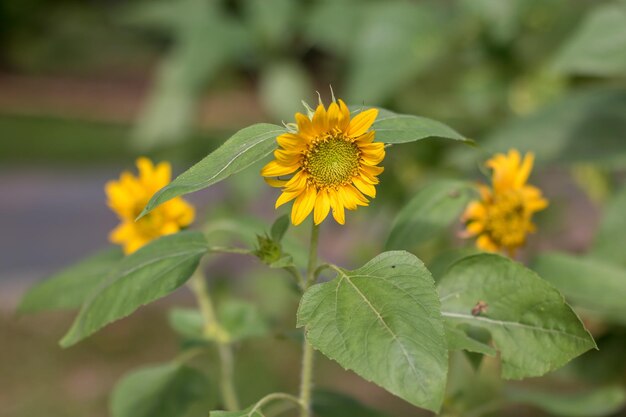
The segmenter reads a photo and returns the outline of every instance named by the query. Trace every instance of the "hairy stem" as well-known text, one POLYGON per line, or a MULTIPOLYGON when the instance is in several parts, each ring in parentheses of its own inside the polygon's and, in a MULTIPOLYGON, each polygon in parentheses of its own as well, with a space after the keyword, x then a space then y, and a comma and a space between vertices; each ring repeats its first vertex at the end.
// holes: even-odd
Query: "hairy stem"
MULTIPOLYGON (((311 417, 311 399, 313 384, 313 368, 315 352, 313 348, 307 341, 305 336, 303 344, 303 354, 301 376, 300 394, 299 398, 302 407, 300 417, 311 417)), ((306 291, 309 287, 315 283, 316 277, 315 273, 317 262, 317 251, 319 236, 319 226, 313 224, 311 234, 311 238, 309 252, 309 256, 306 279, 304 291, 306 291)))
POLYGON ((204 321, 205 336, 210 336, 217 344, 220 361, 220 385, 222 398, 225 408, 229 411, 240 410, 239 403, 234 385, 234 362, 232 348, 229 342, 224 338, 225 332, 218 321, 212 301, 209 295, 205 277, 200 266, 192 277, 190 282, 190 286, 195 296, 204 321))

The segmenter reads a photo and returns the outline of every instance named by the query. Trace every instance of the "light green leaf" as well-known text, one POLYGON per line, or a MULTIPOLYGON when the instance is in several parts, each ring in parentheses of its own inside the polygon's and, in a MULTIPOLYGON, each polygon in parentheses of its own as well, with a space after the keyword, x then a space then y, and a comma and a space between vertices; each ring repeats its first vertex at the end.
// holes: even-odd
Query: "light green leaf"
POLYGON ((560 72, 576 74, 604 76, 621 75, 626 75, 626 4, 620 3, 606 4, 595 9, 589 14, 578 29, 559 52, 553 64, 553 68, 560 72))
POLYGON ((344 394, 328 391, 315 391, 313 399, 313 411, 317 417, 385 417, 385 415, 378 411, 367 407, 354 399, 344 394))
POLYGON ((532 405, 553 415, 565 417, 600 417, 612 415, 622 409, 626 404, 626 392, 623 387, 615 386, 609 386, 585 392, 571 393, 566 394, 540 391, 534 391, 518 388, 505 391, 506 397, 513 402, 532 405))
POLYGON ((594 347, 594 340, 557 290, 530 270, 507 258, 492 254, 479 254, 462 259, 454 264, 439 282, 443 317, 453 323, 462 323, 486 329, 491 333, 495 347, 501 352, 503 377, 507 379, 518 379, 542 375, 563 365, 575 357, 594 347), (486 305, 482 312, 473 312, 479 301, 486 305))
POLYGON ((599 230, 595 239, 590 255, 595 258, 608 261, 626 267, 626 256, 624 248, 626 248, 626 215, 626 186, 624 186, 611 200, 605 208, 599 230))
POLYGON ((180 308, 175 308, 170 311, 168 315, 168 320, 171 327, 179 334, 184 337, 192 339, 198 339, 202 338, 204 326, 204 320, 200 311, 196 309, 180 308))
POLYGON ((112 417, 186 417, 193 406, 199 403, 207 402, 210 391, 209 382, 201 372, 178 363, 170 363, 146 367, 133 371, 125 376, 118 383, 113 391, 110 405, 112 417))
POLYGON ((452 322, 446 321, 445 326, 446 338, 448 342, 448 350, 465 350, 471 352, 480 353, 485 355, 494 356, 496 355, 496 350, 492 347, 484 343, 469 336, 462 328, 462 326, 455 326, 452 322))
POLYGON ((218 311, 218 315, 220 323, 229 335, 231 341, 238 341, 263 336, 267 333, 269 329, 267 323, 254 304, 249 303, 244 301, 231 299, 220 304, 218 311))
POLYGON ((118 264, 84 304, 69 331, 60 342, 61 346, 68 347, 91 335, 107 324, 131 314, 139 307, 169 294, 185 283, 195 270, 201 257, 208 251, 208 245, 202 233, 191 231, 185 231, 157 239, 125 258, 118 264))
POLYGON ((527 116, 513 119, 505 123, 480 143, 482 150, 478 152, 462 152, 454 151, 453 163, 474 167, 477 157, 484 158, 484 153, 506 152, 511 148, 515 148, 522 152, 534 152, 537 164, 561 163, 600 162, 608 166, 623 166, 626 162, 626 144, 621 133, 626 131, 626 120, 623 116, 626 112, 626 88, 596 88, 569 94, 554 102, 541 108, 527 116))
POLYGON ((461 211, 468 204, 473 188, 469 183, 453 180, 441 180, 428 185, 420 190, 398 214, 393 223, 390 234, 385 244, 385 249, 408 249, 413 248, 431 239, 444 231, 454 222, 458 222, 461 211))
POLYGON ((461 259, 466 257, 481 253, 481 250, 473 246, 469 246, 467 247, 455 248, 442 251, 434 257, 432 261, 427 265, 436 282, 440 280, 445 274, 449 268, 452 265, 461 259))
POLYGON ((19 313, 29 313, 48 310, 63 309, 72 309, 80 307, 91 292, 98 287, 114 265, 124 256, 119 248, 110 248, 99 252, 70 267, 63 270, 32 287, 24 296, 18 309, 19 313))
POLYGON ((290 224, 290 220, 288 215, 282 215, 275 220, 271 227, 270 235, 272 239, 276 242, 280 242, 283 238, 288 229, 290 224))
POLYGON ((262 123, 250 126, 241 130, 236 133, 217 149, 156 193, 151 199, 139 217, 143 216, 159 205, 175 197, 206 188, 246 168, 270 154, 277 147, 276 136, 286 132, 285 128, 275 125, 262 123))
POLYGON ((377 384, 394 394, 417 406, 436 411, 440 408, 445 387, 447 370, 447 344, 439 309, 439 301, 431 275, 420 260, 407 252, 384 252, 362 267, 353 271, 342 270, 337 277, 329 282, 313 286, 305 292, 298 310, 298 327, 305 327, 307 340, 318 350, 344 367, 377 384))
POLYGON ((463 141, 469 143, 474 143, 446 125, 437 121, 423 117, 411 115, 399 114, 383 109, 379 108, 379 115, 371 128, 376 131, 376 141, 392 144, 407 143, 429 138, 440 138, 463 141))
POLYGON ((535 262, 534 268, 544 279, 548 281, 563 293, 570 302, 576 306, 609 320, 619 323, 626 324, 626 269, 603 261, 560 253, 547 253, 539 256, 535 262))

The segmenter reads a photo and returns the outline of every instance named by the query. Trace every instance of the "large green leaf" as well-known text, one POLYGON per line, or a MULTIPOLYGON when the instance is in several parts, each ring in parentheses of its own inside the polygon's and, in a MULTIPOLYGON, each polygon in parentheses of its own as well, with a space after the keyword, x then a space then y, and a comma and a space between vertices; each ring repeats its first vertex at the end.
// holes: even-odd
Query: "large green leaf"
MULTIPOLYGON (((112 417, 186 417, 193 406, 199 403, 206 403, 209 398, 210 390, 209 383, 205 375, 194 369, 178 363, 170 363, 141 368, 126 375, 118 382, 112 394, 110 406, 112 417)), ((196 415, 207 415, 203 413, 196 415)))
POLYGON ((431 184, 420 190, 398 214, 393 223, 390 234, 385 244, 385 249, 408 249, 413 248, 429 240, 445 230, 455 221, 459 221, 459 215, 470 199, 472 186, 465 182, 453 180, 442 180, 431 184))
POLYGON ((305 327, 307 340, 318 350, 344 367, 377 384, 414 405, 436 411, 441 407, 447 372, 447 344, 439 308, 439 302, 432 277, 421 261, 407 252, 396 251, 382 253, 362 267, 353 271, 341 270, 337 277, 329 282, 314 286, 305 292, 298 310, 298 327, 305 327))
POLYGON ((626 131, 626 90, 622 88, 596 88, 569 94, 554 102, 541 108, 527 116, 513 119, 505 123, 491 134, 485 140, 480 142, 481 152, 453 151, 454 163, 475 167, 476 158, 484 158, 485 153, 506 152, 512 147, 524 152, 535 152, 537 164, 592 162, 601 162, 609 166, 623 167, 626 162, 626 145, 622 132, 626 131))
POLYGON ((276 137, 287 130, 276 125, 262 123, 250 126, 239 131, 227 140, 224 144, 186 171, 165 187, 158 191, 151 199, 139 217, 146 214, 158 205, 178 196, 206 188, 246 168, 270 154, 277 146, 276 137))
POLYGON ((526 389, 509 389, 505 391, 506 398, 513 402, 532 405, 549 413, 552 415, 566 417, 600 417, 613 415, 626 405, 626 392, 623 387, 615 386, 608 386, 590 391, 564 394, 551 392, 539 391, 533 391, 526 389))
POLYGON ((590 254, 595 258, 608 261, 626 267, 626 257, 624 248, 626 247, 626 215, 626 185, 611 199, 604 211, 602 220, 590 254))
POLYGON ((429 138, 441 138, 473 143, 472 141, 464 137, 453 129, 442 123, 428 118, 413 115, 399 114, 383 109, 379 108, 379 113, 377 118, 372 127, 376 132, 376 140, 383 143, 395 144, 406 143, 429 138))
POLYGON ((578 29, 561 50, 557 56, 553 65, 555 70, 566 73, 603 76, 620 75, 626 75, 626 4, 616 3, 602 5, 591 12, 578 29))
POLYGON ((593 339, 557 290, 530 270, 507 258, 492 254, 479 254, 462 259, 454 264, 439 282, 443 316, 452 323, 463 323, 486 329, 491 333, 495 347, 501 352, 503 377, 511 380, 542 375, 563 365, 572 359, 595 346, 593 339), (484 306, 481 312, 476 307, 481 301, 484 306))
POLYGON ((452 323, 446 320, 445 327, 446 336, 448 343, 448 350, 465 350, 469 352, 479 353, 491 356, 495 356, 496 350, 487 344, 473 338, 465 332, 461 326, 456 326, 452 323))
POLYGON ((541 276, 552 284, 558 289, 575 305, 607 319, 626 325, 626 269, 603 261, 560 253, 547 253, 539 256, 535 262, 534 268, 541 276))
POLYGON ((385 417, 385 415, 378 411, 367 407, 349 396, 335 392, 327 391, 315 391, 313 399, 313 410, 316 417, 385 417))
POLYGON ((63 347, 68 347, 89 336, 107 324, 130 314, 141 306, 167 295, 185 283, 195 270, 201 257, 208 251, 208 245, 202 233, 191 231, 186 231, 160 238, 143 247, 136 252, 124 258, 93 293, 83 306, 69 331, 60 342, 63 347))
POLYGON ((95 254, 72 266, 61 271, 31 288, 24 296, 18 309, 19 313, 28 313, 46 310, 65 309, 71 309, 80 307, 87 297, 102 281, 111 269, 124 256, 119 248, 110 248, 95 254))

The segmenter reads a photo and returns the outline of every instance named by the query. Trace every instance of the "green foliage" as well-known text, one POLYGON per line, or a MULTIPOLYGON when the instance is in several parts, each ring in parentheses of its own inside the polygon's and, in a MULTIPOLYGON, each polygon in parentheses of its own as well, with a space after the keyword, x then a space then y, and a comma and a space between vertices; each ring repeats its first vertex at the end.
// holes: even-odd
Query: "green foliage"
POLYGON ((270 234, 271 238, 276 242, 281 242, 290 225, 290 220, 288 215, 282 215, 275 220, 271 227, 270 234))
POLYGON ((211 411, 209 414, 210 417, 265 417, 260 411, 256 410, 253 413, 254 405, 244 410, 228 412, 229 411, 211 411))
POLYGON ((231 342, 235 342, 266 335, 268 331, 268 325, 264 318, 260 313, 255 305, 245 301, 232 299, 221 303, 218 310, 218 318, 222 326, 227 333, 231 342))
POLYGON ((439 309, 439 301, 431 275, 420 260, 407 252, 384 252, 355 271, 340 270, 338 276, 329 282, 313 286, 304 293, 298 312, 298 327, 305 327, 307 341, 315 348, 344 367, 377 384, 414 405, 437 411, 442 403, 447 371, 447 345, 439 309))
POLYGON ((180 175, 173 181, 154 195, 140 216, 144 215, 160 204, 178 196, 208 187, 250 166, 270 154, 276 147, 275 137, 285 132, 284 128, 273 124, 260 123, 243 129, 237 132, 221 146, 202 160, 180 175))
POLYGON ((590 255, 595 258, 626 267, 626 257, 624 248, 626 247, 626 216, 623 215, 626 213, 626 186, 625 186, 615 194, 603 212, 603 217, 596 237, 590 255))
POLYGON ((490 356, 496 356, 496 350, 487 344, 473 338, 464 331, 462 326, 455 326, 452 322, 446 321, 445 326, 446 337, 448 344, 448 350, 465 350, 471 352, 478 353, 490 356))
POLYGON ((209 382, 204 374, 183 364, 174 362, 145 367, 127 374, 117 384, 112 394, 110 406, 112 417, 189 417, 206 415, 205 411, 192 413, 194 406, 201 405, 211 407, 208 403, 210 390, 209 382))
POLYGON ((602 76, 623 76, 626 72, 626 7, 624 3, 616 2, 612 4, 604 4, 592 10, 582 24, 559 52, 553 64, 554 69, 563 73, 602 76))
POLYGON ((393 144, 407 143, 429 138, 439 138, 455 140, 472 143, 472 142, 448 126, 440 122, 423 117, 403 114, 399 114, 383 109, 379 109, 379 113, 377 118, 372 127, 376 134, 376 141, 393 144))
MULTIPOLYGON (((482 158, 484 153, 505 152, 514 147, 522 152, 535 152, 537 164, 588 162, 600 162, 608 166, 622 166, 626 161, 626 144, 620 132, 626 131, 626 120, 623 116, 626 111, 626 89, 597 88, 569 94, 527 116, 510 120, 496 130, 480 143, 483 149, 482 158)), ((455 156, 459 162, 463 161, 469 166, 477 155, 457 152, 455 156)))
POLYGON ((551 283, 565 295, 567 299, 576 306, 605 319, 617 323, 626 324, 626 304, 625 300, 626 288, 626 269, 603 261, 560 253, 546 253, 540 255, 534 263, 534 267, 538 274, 551 283))
POLYGON ((452 323, 463 323, 486 329, 490 332, 496 348, 501 352, 503 378, 516 379, 542 375, 561 366, 586 351, 595 347, 595 343, 576 315, 564 301, 562 295, 548 283, 520 264, 498 255, 488 254, 478 254, 461 260, 454 264, 439 282, 443 318, 452 323), (482 309, 477 308, 480 302, 482 309))
POLYGON ((99 288, 92 293, 81 309, 71 328, 60 342, 63 347, 68 347, 91 335, 107 324, 128 315, 141 306, 169 294, 185 283, 195 270, 201 258, 208 250, 207 241, 201 233, 186 231, 160 238, 152 242, 125 258, 113 269, 99 288))
POLYGON ((454 222, 459 220, 460 213, 469 201, 473 187, 465 182, 453 180, 441 180, 428 185, 418 192, 402 209, 395 218, 385 245, 385 249, 392 249, 413 248, 431 239, 443 231, 454 222))
POLYGON ((615 386, 609 386, 589 391, 567 394, 562 394, 551 392, 532 391, 527 389, 513 389, 507 390, 507 397, 510 401, 534 406, 555 416, 570 417, 600 417, 612 415, 622 409, 626 403, 626 392, 623 387, 615 386))
MULTIPOLYGON (((288 62, 281 62, 273 63, 264 68, 261 74, 259 82, 259 93, 260 99, 275 120, 291 120, 294 115, 294 110, 300 107, 302 98, 307 96, 313 90, 311 81, 305 69, 298 63, 288 62)), ((265 6, 263 7, 269 10, 269 7, 265 6)))
POLYGON ((327 391, 315 391, 313 401, 313 410, 316 416, 321 417, 345 417, 349 416, 368 417, 385 417, 385 415, 362 404, 350 397, 346 395, 335 392, 327 391))
POLYGON ((201 339, 203 336, 204 320, 200 311, 196 309, 188 308, 175 308, 170 311, 168 315, 168 321, 171 327, 181 336, 188 339, 201 339))
POLYGON ((29 313, 48 310, 63 309, 72 309, 80 307, 90 293, 99 286, 111 270, 123 257, 122 251, 118 248, 109 248, 86 258, 77 264, 67 268, 39 283, 29 290, 24 296, 18 308, 19 313, 29 313))

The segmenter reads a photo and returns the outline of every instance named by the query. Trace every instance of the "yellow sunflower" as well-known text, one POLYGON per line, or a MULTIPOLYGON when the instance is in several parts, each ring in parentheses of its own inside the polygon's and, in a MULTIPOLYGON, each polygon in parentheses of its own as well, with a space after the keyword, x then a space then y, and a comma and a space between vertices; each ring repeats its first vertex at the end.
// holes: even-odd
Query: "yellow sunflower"
POLYGON ((506 251, 510 256, 514 256, 517 249, 525 244, 527 234, 534 232, 536 227, 532 220, 533 214, 546 208, 548 203, 539 189, 526 183, 533 167, 534 157, 533 153, 527 153, 523 159, 517 150, 511 150, 506 154, 497 154, 486 162, 486 166, 492 169, 492 188, 481 184, 479 188, 481 199, 470 203, 463 214, 463 220, 467 222, 465 236, 470 237, 477 237, 476 244, 479 248, 487 251, 496 252, 506 251))
POLYGON ((192 223, 195 215, 194 208, 180 197, 175 198, 157 207, 148 214, 137 221, 135 220, 155 192, 168 184, 171 180, 171 165, 167 162, 162 162, 155 166, 148 158, 140 157, 135 161, 140 175, 136 177, 129 172, 123 172, 118 181, 108 181, 105 187, 109 207, 116 213, 121 222, 110 234, 109 241, 123 246, 124 253, 129 254, 135 251, 152 240, 164 235, 175 233, 192 223))
POLYGON ((326 218, 331 209, 334 218, 340 225, 345 223, 345 209, 354 210, 359 206, 368 206, 367 196, 373 198, 377 195, 375 186, 379 181, 377 176, 383 172, 383 167, 376 166, 385 158, 384 143, 374 142, 375 132, 370 129, 378 114, 377 109, 369 109, 361 112, 351 119, 350 111, 342 100, 331 103, 328 109, 320 103, 311 118, 301 113, 295 114, 296 124, 293 130, 277 137, 279 148, 274 153, 275 158, 262 169, 261 174, 270 185, 282 188, 282 193, 276 201, 276 208, 294 199, 291 215, 291 220, 294 225, 301 224, 312 211, 316 226, 326 218), (287 179, 275 178, 283 176, 292 176, 287 179))

